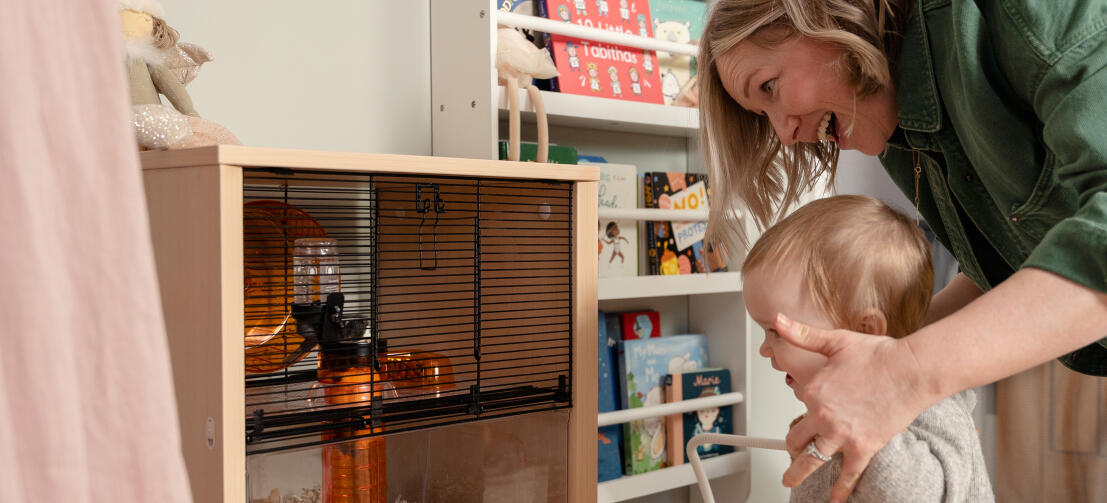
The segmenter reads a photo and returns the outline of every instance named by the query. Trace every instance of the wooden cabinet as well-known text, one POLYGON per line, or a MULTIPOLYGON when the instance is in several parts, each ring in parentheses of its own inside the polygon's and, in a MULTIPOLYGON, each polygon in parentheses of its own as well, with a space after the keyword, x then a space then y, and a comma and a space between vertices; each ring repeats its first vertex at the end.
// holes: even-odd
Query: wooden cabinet
MULTIPOLYGON (((306 187, 325 187, 333 193, 357 193, 358 212, 345 212, 340 219, 318 220, 336 236, 350 236, 356 229, 372 227, 380 234, 361 234, 357 246, 370 250, 387 241, 379 223, 393 217, 434 198, 426 196, 438 182, 457 184, 462 203, 439 210, 448 215, 502 222, 523 211, 547 222, 559 214, 566 239, 560 246, 564 259, 555 274, 567 284, 567 300, 562 314, 566 344, 557 371, 542 372, 527 385, 532 395, 507 409, 479 398, 504 388, 509 372, 485 357, 484 378, 458 373, 456 394, 472 406, 447 418, 441 414, 402 430, 417 431, 497 417, 509 422, 532 410, 545 410, 553 424, 564 424, 566 442, 557 479, 548 481, 566 501, 585 501, 595 496, 596 366, 596 259, 594 254, 597 169, 584 166, 560 166, 467 159, 309 151, 233 146, 141 153, 151 226, 174 375, 183 451, 196 502, 240 502, 246 500, 248 441, 282 426, 252 411, 246 388, 244 323, 244 206, 262 186, 286 191, 306 187), (520 194, 544 194, 545 187, 557 187, 563 195, 562 203, 527 202, 522 210, 503 209, 503 188, 519 187, 520 194), (381 180, 389 180, 394 200, 382 195, 381 180), (395 181, 410 180, 410 188, 395 188, 395 181), (391 200, 408 206, 387 206, 391 200), (487 386, 488 379, 502 380, 487 386)), ((537 353, 542 349, 511 335, 512 325, 488 321, 508 319, 514 306, 480 307, 492 278, 511 278, 511 269, 490 260, 469 259, 479 285, 472 290, 476 301, 461 299, 471 314, 471 330, 459 341, 472 343, 467 351, 487 354, 490 343, 479 338, 494 325, 509 346, 536 369, 556 358, 537 353)), ((373 270, 372 282, 406 288, 405 276, 384 274, 389 264, 412 262, 393 247, 388 254, 374 253, 369 265, 351 264, 350 270, 373 270)), ((501 256, 512 241, 496 235, 497 223, 471 225, 479 256, 501 256)), ((365 316, 383 318, 385 309, 376 307, 381 291, 348 286, 347 297, 360 295, 375 307, 365 316)), ((315 409, 308 407, 265 417, 308 417, 315 409)), ((382 424, 373 423, 384 435, 392 431, 386 397, 382 424)), ((410 254, 447 247, 431 237, 410 254)), ((297 438, 311 443, 311 428, 303 427, 297 438)), ((374 332, 387 340, 387 327, 377 324, 374 332)), ((528 266, 518 266, 516 276, 529 278, 528 266)), ((418 476, 423 466, 399 467, 418 476)), ((316 202, 318 208, 333 208, 334 201, 316 202)), ((406 289, 404 295, 420 294, 417 286, 406 289)), ((492 430, 505 423, 486 422, 492 430)), ((418 309, 438 309, 425 303, 418 309)))

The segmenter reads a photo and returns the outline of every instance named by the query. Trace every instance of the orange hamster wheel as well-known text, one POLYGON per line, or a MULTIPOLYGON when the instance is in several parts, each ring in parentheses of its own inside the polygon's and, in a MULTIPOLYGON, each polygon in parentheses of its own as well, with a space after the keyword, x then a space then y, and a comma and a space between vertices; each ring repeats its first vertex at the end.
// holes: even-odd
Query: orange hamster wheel
POLYGON ((295 239, 303 237, 325 237, 326 233, 320 224, 306 212, 292 205, 272 200, 258 200, 246 204, 243 209, 244 249, 245 351, 245 371, 249 373, 266 373, 278 371, 304 358, 315 347, 299 334, 290 313, 293 292, 292 273, 292 252, 295 239))

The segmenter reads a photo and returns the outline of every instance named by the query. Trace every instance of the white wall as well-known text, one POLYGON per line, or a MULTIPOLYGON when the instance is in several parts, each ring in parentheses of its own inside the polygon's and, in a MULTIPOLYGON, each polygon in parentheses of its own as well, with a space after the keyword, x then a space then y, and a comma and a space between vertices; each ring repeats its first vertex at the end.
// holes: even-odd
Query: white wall
POLYGON ((367 152, 430 155, 430 99, 429 0, 330 0, 322 3, 297 0, 162 0, 168 24, 181 32, 181 40, 204 46, 213 52, 216 60, 206 64, 188 89, 200 115, 229 127, 246 145, 367 152))

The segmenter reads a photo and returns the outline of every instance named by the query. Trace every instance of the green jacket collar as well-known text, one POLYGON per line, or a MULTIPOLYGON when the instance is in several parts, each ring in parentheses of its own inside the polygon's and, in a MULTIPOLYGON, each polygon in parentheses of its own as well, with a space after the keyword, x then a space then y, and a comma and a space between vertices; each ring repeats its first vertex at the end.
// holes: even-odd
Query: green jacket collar
POLYGON ((896 70, 894 78, 896 86, 899 125, 904 129, 927 133, 934 133, 940 131, 942 124, 941 105, 934 76, 933 65, 925 23, 924 12, 948 4, 950 0, 915 0, 914 14, 908 21, 904 29, 904 37, 896 63, 896 70))

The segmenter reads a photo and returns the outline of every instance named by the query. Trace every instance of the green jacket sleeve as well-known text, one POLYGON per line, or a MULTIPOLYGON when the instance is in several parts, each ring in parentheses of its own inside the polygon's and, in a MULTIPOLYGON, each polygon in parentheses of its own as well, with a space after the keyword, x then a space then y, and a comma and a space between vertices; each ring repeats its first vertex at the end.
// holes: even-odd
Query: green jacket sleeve
MULTIPOLYGON (((1100 31, 1061 54, 1059 59, 1042 77, 1032 101, 1036 113, 1043 123, 1043 139, 1054 158, 1050 164, 1056 190, 1070 190, 1075 192, 1078 206, 1074 214, 1063 219, 1050 229, 1022 266, 1044 269, 1100 292, 1107 292, 1107 31, 1100 31)), ((1043 201, 1049 203, 1048 194, 1043 201)))

